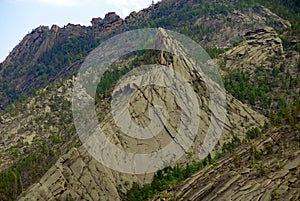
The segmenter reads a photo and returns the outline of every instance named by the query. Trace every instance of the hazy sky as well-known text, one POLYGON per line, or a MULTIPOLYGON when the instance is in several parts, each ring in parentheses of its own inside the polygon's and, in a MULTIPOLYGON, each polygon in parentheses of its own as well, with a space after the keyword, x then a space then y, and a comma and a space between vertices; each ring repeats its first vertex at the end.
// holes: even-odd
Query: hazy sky
MULTIPOLYGON (((61 27, 69 23, 87 25, 91 25, 90 21, 94 17, 100 17, 104 18, 104 16, 107 12, 114 11, 124 19, 131 11, 137 11, 147 7, 152 4, 152 0, 0 0, 0 25, 1 29, 0 36, 0 62, 2 62, 13 48, 22 40, 24 36, 40 25, 46 25, 51 27, 51 25, 56 24, 61 27)), ((156 3, 159 0, 155 0, 156 3)))

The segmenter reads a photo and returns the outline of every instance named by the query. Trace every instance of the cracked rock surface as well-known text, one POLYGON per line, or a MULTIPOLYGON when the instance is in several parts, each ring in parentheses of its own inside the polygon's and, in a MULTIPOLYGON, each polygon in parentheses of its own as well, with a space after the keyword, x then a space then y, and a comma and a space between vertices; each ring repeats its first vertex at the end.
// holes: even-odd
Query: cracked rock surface
POLYGON ((288 128, 272 128, 267 131, 264 136, 255 140, 250 146, 250 143, 244 144, 232 153, 221 159, 216 161, 213 165, 207 167, 192 176, 174 189, 170 189, 153 199, 157 201, 162 200, 224 200, 225 197, 228 200, 260 200, 264 201, 271 200, 299 200, 300 196, 299 191, 300 152, 296 141, 292 140, 299 135, 299 130, 295 128, 288 128), (261 153, 260 157, 255 156, 254 152, 261 153))
MULTIPOLYGON (((78 148, 73 148, 66 154, 60 157, 54 166, 43 176, 39 182, 33 185, 24 193, 20 196, 19 200, 64 200, 70 197, 76 200, 121 200, 120 190, 125 191, 134 182, 141 184, 151 181, 152 174, 133 175, 117 172, 106 167, 89 155, 85 147, 82 146, 78 148)), ((181 157, 177 163, 181 164, 185 164, 193 160, 198 159, 198 154, 212 118, 218 123, 212 124, 213 128, 217 128, 222 124, 224 127, 222 134, 213 152, 219 151, 223 143, 230 141, 234 135, 242 139, 245 138, 244 134, 249 128, 263 125, 267 120, 264 116, 254 111, 244 104, 234 98, 230 95, 224 94, 227 100, 227 111, 225 119, 221 122, 218 118, 218 114, 213 114, 209 106, 209 95, 203 84, 203 79, 201 75, 191 70, 193 67, 190 61, 184 57, 180 59, 162 52, 160 62, 169 69, 178 71, 191 83, 196 93, 196 98, 199 104, 200 117, 199 126, 192 146, 187 150, 185 150, 188 155, 181 157)), ((163 129, 158 135, 151 139, 136 139, 124 134, 116 125, 114 121, 111 113, 107 113, 101 124, 103 130, 111 143, 124 150, 131 153, 148 153, 160 149, 173 141, 178 129, 178 124, 182 122, 180 115, 180 110, 175 96, 163 87, 155 86, 151 86, 139 89, 131 98, 129 104, 129 111, 133 122, 137 125, 143 127, 147 126, 150 122, 149 109, 153 105, 158 105, 166 111, 165 122, 163 121, 163 129)), ((173 44, 170 37, 162 30, 158 34, 159 39, 166 45, 173 44)), ((154 82, 159 80, 167 82, 171 77, 155 74, 154 70, 154 82)), ((119 89, 130 91, 134 89, 134 85, 124 85, 119 89)), ((143 75, 141 80, 147 79, 147 76, 143 75)), ((164 160, 164 158, 158 158, 158 160, 164 160)), ((182 97, 188 99, 192 97, 182 97)), ((216 84, 216 90, 219 90, 216 84)), ((185 111, 191 113, 194 111, 185 111)))

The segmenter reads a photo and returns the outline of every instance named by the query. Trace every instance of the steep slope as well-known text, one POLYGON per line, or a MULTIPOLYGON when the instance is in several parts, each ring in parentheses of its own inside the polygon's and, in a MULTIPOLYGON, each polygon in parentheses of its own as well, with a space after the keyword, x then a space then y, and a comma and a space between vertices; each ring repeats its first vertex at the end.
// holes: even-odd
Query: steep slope
MULTIPOLYGON (((206 47, 215 48, 233 48, 218 58, 225 71, 230 68, 233 72, 224 81, 235 81, 228 89, 234 96, 245 103, 249 103, 264 114, 271 114, 274 108, 279 109, 291 102, 284 102, 286 97, 291 100, 299 95, 299 31, 289 29, 290 23, 264 7, 243 1, 201 1, 183 0, 181 1, 164 1, 134 14, 123 20, 114 13, 108 13, 104 19, 94 17, 91 28, 70 24, 62 28, 54 26, 50 29, 46 27, 40 27, 27 35, 0 66, 0 108, 7 108, 0 116, 0 132, 1 136, 0 151, 0 200, 14 200, 23 192, 21 199, 73 199, 99 200, 99 197, 106 197, 111 200, 121 199, 124 191, 128 190, 133 182, 140 184, 150 182, 152 175, 132 176, 111 171, 93 159, 81 144, 76 134, 70 106, 71 94, 74 80, 67 80, 77 71, 87 54, 96 46, 107 38, 123 31, 137 28, 161 26, 179 31, 186 34, 206 47), (257 99, 252 99, 253 92, 244 88, 258 89, 259 93, 263 90, 269 90, 257 99), (19 102, 14 101, 29 94, 33 96, 19 102), (245 75, 248 80, 246 85, 240 78, 245 75), (285 64, 283 69, 281 64, 283 59, 285 64), (263 63, 265 68, 257 68, 263 63), (7 103, 15 103, 8 107, 7 103), (102 189, 97 192, 93 189, 102 189), (245 71, 246 66, 250 72, 245 71), (255 58, 249 61, 249 57, 255 58)), ((228 112, 225 122, 225 129, 214 154, 222 149, 222 145, 237 137, 243 139, 248 128, 264 125, 265 118, 228 94, 228 112)), ((173 139, 166 138, 159 141, 139 141, 130 139, 118 132, 110 114, 106 114, 109 108, 109 96, 104 95, 97 106, 99 119, 104 120, 102 125, 106 128, 113 142, 123 148, 137 153, 137 147, 146 147, 146 150, 153 150, 164 145, 173 139)), ((132 101, 131 114, 138 117, 137 124, 147 125, 149 119, 146 111, 141 112, 139 106, 149 106, 153 97, 165 107, 172 111, 176 106, 171 95, 164 90, 153 87, 147 89, 146 98, 140 100, 138 92, 132 101), (162 100, 164 96, 168 101, 162 100)), ((187 157, 180 159, 179 164, 186 164, 198 158, 197 154, 209 120, 208 98, 203 86, 201 76, 192 75, 189 79, 199 91, 198 101, 203 103, 201 110, 208 118, 203 120, 203 128, 197 135, 196 143, 192 146, 187 157)), ((182 69, 189 74, 190 65, 166 53, 160 53, 158 60, 168 67, 182 69)), ((276 13, 280 16, 285 17, 286 12, 276 13)), ((288 11, 295 12, 283 6, 288 11)), ((168 124, 168 128, 174 125, 168 124)))
POLYGON ((265 130, 254 139, 253 136, 246 141, 235 150, 223 158, 216 161, 211 165, 206 167, 192 176, 184 182, 173 189, 170 189, 152 200, 224 200, 224 198, 232 200, 299 200, 300 196, 299 190, 300 160, 299 138, 300 134, 299 129, 299 123, 295 126, 288 125, 282 126, 273 126, 265 130))
POLYGON ((281 40, 276 32, 272 28, 267 27, 260 29, 251 32, 247 32, 245 35, 245 40, 235 47, 225 53, 221 55, 219 59, 225 63, 221 64, 223 68, 232 71, 236 68, 242 71, 247 71, 254 75, 255 68, 259 66, 264 66, 267 70, 271 71, 275 67, 279 68, 280 64, 278 63, 274 63, 274 61, 279 61, 284 59, 284 55, 283 46, 281 40))
POLYGON ((36 151, 35 148, 44 141, 45 144, 49 143, 49 147, 56 149, 58 148, 56 144, 57 143, 61 145, 73 136, 75 135, 75 131, 74 126, 72 129, 72 114, 70 110, 71 102, 71 96, 73 83, 72 79, 68 81, 49 86, 46 88, 37 92, 34 97, 29 98, 24 101, 16 103, 1 114, 0 121, 0 136, 1 141, 0 146, 1 159, 0 170, 2 171, 21 158, 36 151), (49 142, 44 140, 49 139, 49 142))
POLYGON ((219 63, 225 77, 224 82, 226 89, 238 99, 245 103, 252 105, 255 110, 260 111, 266 115, 272 116, 272 113, 276 113, 283 107, 292 103, 299 96, 300 84, 299 80, 300 76, 299 64, 300 62, 300 55, 296 45, 300 35, 294 30, 288 30, 285 34, 289 41, 294 40, 295 42, 288 45, 284 45, 286 38, 280 37, 271 27, 264 27, 264 28, 245 33, 245 40, 235 47, 220 55, 215 60, 215 62, 219 63))
POLYGON ((45 26, 40 26, 24 37, 24 38, 13 50, 4 62, 0 66, 1 85, 0 86, 2 90, 0 95, 1 105, 2 109, 6 105, 33 93, 36 90, 44 87, 51 83, 59 81, 61 79, 68 79, 76 73, 81 63, 88 53, 99 44, 101 40, 103 40, 113 32, 121 32, 117 30, 121 24, 114 26, 114 18, 121 19, 114 13, 108 13, 104 19, 92 20, 92 26, 88 27, 77 25, 69 24, 61 28, 55 25, 50 28, 45 26), (105 24, 111 25, 103 29, 101 28, 106 26, 105 24), (101 20, 102 24, 98 25, 98 24, 101 20))
MULTIPOLYGON (((40 181, 30 187, 20 198, 20 200, 33 200, 37 199, 46 200, 64 199, 67 197, 77 200, 94 200, 105 199, 120 200, 123 191, 129 188, 133 182, 141 184, 149 182, 153 174, 138 175, 134 176, 129 174, 119 173, 104 166, 91 157, 83 145, 77 149, 75 148, 68 153, 62 156, 50 170, 44 175, 40 181)), ((111 114, 107 114, 101 124, 103 129, 109 137, 110 142, 129 152, 137 153, 141 150, 146 153, 163 147, 175 139, 170 137, 167 133, 174 133, 172 126, 175 123, 179 123, 183 120, 177 120, 176 108, 179 107, 168 92, 154 86, 133 94, 130 111, 132 116, 136 117, 136 123, 140 126, 147 125, 148 114, 145 109, 158 101, 162 107, 167 109, 167 112, 172 114, 164 124, 165 128, 160 135, 153 139, 139 140, 128 136, 119 131, 115 124, 111 114), (145 96, 139 96, 141 92, 145 96)), ((192 67, 190 61, 184 57, 180 59, 164 53, 160 54, 160 62, 169 68, 177 71, 186 76, 193 84, 195 89, 198 89, 197 98, 201 104, 199 108, 203 117, 200 123, 202 128, 197 131, 195 142, 188 151, 188 155, 181 158, 178 164, 184 164, 198 158, 198 150, 200 150, 206 131, 209 126, 209 119, 217 118, 212 115, 207 103, 209 99, 205 94, 201 76, 191 71, 192 67)), ((228 106, 228 112, 224 122, 218 122, 225 125, 219 143, 214 152, 221 148, 221 145, 229 141, 235 136, 242 139, 245 138, 244 134, 249 128, 263 125, 267 121, 265 117, 257 113, 227 94, 228 106)), ((164 30, 160 29, 157 40, 162 44, 170 45, 174 44, 173 39, 164 30)), ((166 77, 157 75, 156 79, 161 79, 169 80, 168 76, 166 77)), ((125 89, 130 91, 130 86, 125 85, 125 89)), ((177 45, 173 49, 181 50, 177 45)), ((148 77, 143 77, 144 81, 148 77)), ((96 110, 101 112, 101 109, 96 110)))
POLYGON ((242 40, 245 32, 267 26, 271 26, 277 30, 282 30, 290 26, 289 22, 280 18, 265 7, 259 6, 253 3, 230 1, 222 1, 218 2, 189 0, 175 1, 163 1, 152 6, 137 13, 132 13, 124 20, 114 13, 108 13, 104 19, 95 17, 92 21, 92 26, 87 27, 69 24, 61 28, 55 25, 50 28, 42 26, 34 30, 25 37, 18 46, 16 46, 5 61, 0 65, 1 89, 0 100, 2 108, 15 101, 33 93, 33 91, 44 87, 48 84, 56 81, 60 78, 66 79, 75 74, 81 63, 90 51, 107 38, 126 30, 149 27, 162 27, 182 32, 195 40, 205 47, 216 48, 230 48, 236 43, 242 40))
POLYGON ((41 178, 44 173, 56 162, 60 155, 64 154, 72 147, 80 142, 76 137, 76 131, 73 125, 72 114, 70 108, 71 104, 72 80, 68 80, 54 85, 50 85, 46 88, 35 93, 35 96, 14 104, 1 113, 0 122, 0 132, 1 136, 0 151, 0 200, 15 200, 18 194, 41 178), (17 186, 13 184, 17 180, 19 181, 17 186))

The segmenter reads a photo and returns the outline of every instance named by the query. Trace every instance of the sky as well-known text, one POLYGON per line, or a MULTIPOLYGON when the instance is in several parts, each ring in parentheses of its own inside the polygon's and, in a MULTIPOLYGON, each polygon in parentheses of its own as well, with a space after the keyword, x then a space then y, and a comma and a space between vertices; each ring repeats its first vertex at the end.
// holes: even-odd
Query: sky
MULTIPOLYGON (((1 29, 0 36, 0 62, 2 62, 19 42, 29 33, 34 29, 41 25, 45 25, 50 27, 55 24, 61 27, 69 23, 85 25, 87 26, 91 25, 90 21, 95 17, 100 17, 104 18, 105 14, 109 12, 114 11, 124 19, 131 11, 138 11, 151 5, 152 0, 0 0, 0 25, 1 29)), ((158 0, 153 1, 157 2, 158 0)))

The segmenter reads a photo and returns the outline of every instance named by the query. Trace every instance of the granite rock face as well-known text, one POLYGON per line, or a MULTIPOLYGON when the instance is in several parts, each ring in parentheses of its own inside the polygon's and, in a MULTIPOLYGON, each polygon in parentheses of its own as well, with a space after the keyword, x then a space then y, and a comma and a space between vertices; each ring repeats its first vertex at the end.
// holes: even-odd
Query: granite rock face
POLYGON ((225 199, 232 200, 297 200, 300 198, 299 187, 300 152, 293 138, 299 135, 299 130, 288 128, 283 129, 273 128, 267 131, 261 139, 257 139, 250 144, 245 144, 241 146, 235 151, 224 158, 217 161, 213 166, 209 166, 198 172, 174 189, 170 189, 154 199, 155 201, 164 200, 223 200, 225 199), (255 152, 261 154, 261 157, 255 156, 255 152))
MULTIPOLYGON (((72 149, 66 154, 59 158, 55 165, 47 172, 39 182, 33 185, 25 192, 21 195, 20 200, 33 200, 37 199, 46 200, 53 200, 57 199, 64 200, 68 196, 76 200, 97 200, 101 199, 120 200, 121 196, 120 190, 124 191, 130 187, 133 181, 140 184, 148 183, 151 180, 152 174, 134 175, 116 172, 104 166, 89 155, 84 146, 72 149)), ((229 141, 235 136, 242 139, 245 138, 244 134, 249 128, 263 125, 268 120, 262 115, 257 113, 231 96, 232 95, 225 94, 228 103, 226 116, 223 121, 216 119, 219 114, 213 114, 209 106, 209 96, 203 84, 203 79, 199 73, 192 71, 193 67, 188 58, 182 57, 180 58, 161 52, 160 57, 160 63, 169 69, 177 71, 191 83, 195 90, 201 116, 200 125, 193 144, 188 150, 184 150, 189 154, 182 156, 177 163, 183 165, 195 159, 198 159, 198 154, 210 123, 210 119, 215 119, 217 123, 212 125, 217 128, 220 124, 224 125, 223 132, 213 153, 220 150, 222 144, 229 141)), ((166 120, 163 124, 163 129, 158 135, 151 139, 140 140, 129 136, 120 131, 114 122, 112 114, 108 113, 104 118, 101 124, 102 129, 105 133, 111 143, 124 150, 131 153, 150 153, 164 147, 175 140, 176 133, 178 126, 182 122, 178 108, 179 106, 175 96, 163 87, 151 86, 146 88, 142 88, 134 94, 130 100, 129 107, 130 116, 137 126, 145 127, 150 124, 149 113, 149 109, 153 105, 157 104, 166 110, 167 115, 166 120)), ((176 45, 171 48, 181 51, 181 48, 174 43, 172 38, 163 29, 159 29, 157 36, 160 45, 176 45)), ((167 83, 171 78, 166 75, 161 74, 156 74, 154 69, 154 81, 158 82, 159 80, 167 83)), ((135 89, 135 85, 126 85, 120 86, 120 90, 130 91, 135 89)), ((144 81, 149 78, 144 74, 140 79, 144 81)), ((164 158, 158 158, 157 160, 164 160, 164 158)), ((181 56, 186 54, 181 52, 181 56)), ((216 84, 216 90, 219 90, 216 84)), ((184 97, 189 99, 192 97, 184 97)), ((97 110, 101 112, 101 108, 97 110)))
POLYGON ((275 66, 279 67, 280 63, 274 63, 275 60, 284 60, 285 56, 281 40, 276 32, 272 28, 268 27, 263 28, 248 32, 245 35, 245 40, 235 47, 231 49, 219 57, 222 68, 233 70, 234 69, 239 69, 243 71, 253 72, 258 66, 264 66, 265 68, 270 70, 270 68, 275 66))
POLYGON ((127 185, 133 182, 141 183, 140 179, 136 176, 117 173, 110 170, 94 159, 89 154, 82 146, 80 149, 75 148, 71 149, 70 152, 60 158, 52 168, 41 178, 40 182, 29 188, 25 196, 18 200, 58 200, 65 200, 68 198, 72 198, 76 200, 116 200, 120 200, 119 190, 120 186, 124 186, 125 180, 127 185))
MULTIPOLYGON (((69 199, 82 200, 122 200, 122 193, 131 187, 132 183, 144 184, 151 181, 153 174, 133 175, 117 172, 106 167, 90 156, 85 147, 81 145, 74 129, 70 104, 74 80, 66 80, 78 70, 84 58, 83 53, 78 54, 77 60, 67 65, 55 66, 60 69, 42 84, 37 81, 41 76, 32 74, 39 65, 39 59, 57 48, 89 46, 99 40, 103 40, 123 31, 139 27, 148 27, 150 21, 161 18, 166 19, 171 13, 161 11, 166 8, 181 8, 185 3, 194 2, 189 0, 170 0, 157 3, 139 12, 132 12, 124 21, 115 13, 109 13, 103 18, 93 18, 90 27, 70 24, 60 28, 54 24, 51 28, 42 26, 28 34, 0 66, 0 74, 2 81, 18 92, 29 94, 31 87, 38 88, 47 87, 38 91, 34 96, 12 106, 13 110, 0 114, 0 171, 4 171, 19 159, 13 155, 29 155, 37 151, 33 146, 45 140, 56 141, 69 135, 68 140, 62 147, 53 146, 52 149, 61 149, 63 154, 58 156, 58 161, 51 161, 50 165, 53 165, 39 181, 33 184, 20 195, 19 200, 65 200, 69 199), (63 84, 47 85, 64 78, 63 84), (16 148, 21 152, 15 154, 16 148)), ((275 155, 257 163, 249 165, 249 149, 245 147, 239 150, 234 157, 230 156, 219 161, 216 167, 209 167, 198 173, 176 189, 171 189, 166 194, 183 200, 216 199, 227 196, 238 200, 240 196, 244 200, 258 199, 267 200, 272 198, 289 199, 288 194, 295 200, 299 199, 299 170, 299 151, 287 151, 288 160, 280 155, 275 155), (232 170, 231 162, 235 160, 235 166, 232 170), (270 174, 266 174, 265 169, 268 169, 270 174), (242 158, 240 163, 238 158, 242 158)), ((171 28, 177 30, 196 28, 204 31, 199 34, 195 32, 197 42, 206 47, 221 48, 232 48, 215 61, 225 68, 249 70, 260 65, 270 68, 273 60, 281 60, 287 57, 283 50, 282 43, 276 31, 290 27, 290 23, 262 6, 241 11, 229 9, 224 13, 197 15, 190 21, 179 21, 171 28)), ((227 114, 225 119, 220 121, 210 108, 209 96, 202 75, 193 71, 192 63, 186 58, 171 56, 165 52, 160 52, 159 57, 160 64, 171 70, 179 71, 195 89, 201 117, 200 126, 193 144, 187 152, 177 163, 183 165, 194 160, 198 160, 198 153, 212 118, 225 127, 212 155, 219 152, 223 144, 231 140, 233 136, 243 139, 248 128, 262 126, 268 119, 228 94, 225 95, 227 100, 227 114)), ((130 101, 129 113, 137 126, 146 127, 150 124, 149 109, 153 104, 157 104, 169 114, 163 124, 164 128, 160 135, 155 139, 138 140, 124 134, 115 124, 112 115, 104 108, 95 108, 103 116, 101 125, 112 143, 121 149, 134 153, 149 152, 162 148, 174 140, 172 133, 176 132, 181 121, 175 96, 162 87, 150 86, 134 94, 130 101)), ((262 141, 256 141, 254 145, 259 148, 269 143, 280 148, 285 147, 275 143, 273 139, 293 137, 294 130, 283 135, 281 131, 269 131, 272 138, 266 138, 262 141)), ((173 44, 170 37, 160 28, 157 46, 173 44)), ((299 53, 293 52, 289 62, 294 66, 298 65, 299 53)), ((171 80, 155 70, 155 81, 171 80)), ((121 90, 126 91, 136 90, 136 85, 123 85, 121 90)), ((0 108, 7 99, 0 90, 0 108)), ((180 51, 180 47, 174 45, 172 48, 180 51)), ((168 199, 162 195, 158 199, 168 199)), ((217 1, 221 6, 224 1, 217 1)), ((214 123, 213 128, 220 127, 214 123)), ((293 42, 297 43, 297 36, 293 42)), ((140 81, 148 77, 144 76, 140 81)), ((110 102, 106 99, 101 101, 110 102)))

